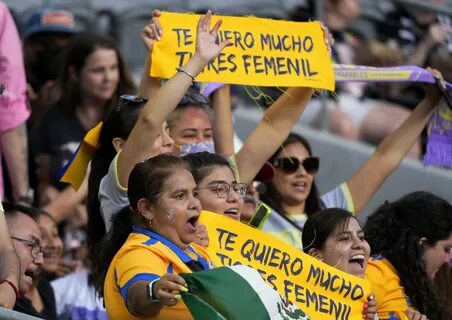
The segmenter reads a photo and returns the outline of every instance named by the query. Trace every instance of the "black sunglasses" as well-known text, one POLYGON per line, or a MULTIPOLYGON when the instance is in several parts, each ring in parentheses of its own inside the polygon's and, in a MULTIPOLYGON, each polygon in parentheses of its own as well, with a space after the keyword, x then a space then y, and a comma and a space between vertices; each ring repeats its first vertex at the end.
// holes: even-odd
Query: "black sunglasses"
POLYGON ((128 94, 125 94, 121 95, 116 106, 116 111, 120 111, 123 106, 129 104, 143 104, 147 102, 148 100, 140 96, 128 94))
POLYGON ((319 157, 308 157, 304 159, 301 163, 297 158, 293 157, 286 157, 284 158, 275 159, 272 164, 286 173, 295 173, 298 169, 301 164, 308 174, 314 174, 318 171, 319 167, 319 157))

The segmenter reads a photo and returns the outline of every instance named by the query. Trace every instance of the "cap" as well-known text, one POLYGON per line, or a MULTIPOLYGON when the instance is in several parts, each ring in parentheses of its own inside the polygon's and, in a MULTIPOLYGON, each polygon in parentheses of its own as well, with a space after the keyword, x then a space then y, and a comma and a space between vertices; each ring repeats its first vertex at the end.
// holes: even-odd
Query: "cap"
POLYGON ((269 162, 267 161, 262 167, 256 176, 254 180, 262 182, 266 182, 270 181, 273 177, 275 173, 275 169, 273 165, 269 162))
POLYGON ((46 32, 50 32, 72 34, 78 32, 75 23, 74 16, 69 12, 64 10, 58 9, 42 8, 33 13, 27 22, 25 28, 24 33, 24 37, 26 38, 36 34, 46 32))

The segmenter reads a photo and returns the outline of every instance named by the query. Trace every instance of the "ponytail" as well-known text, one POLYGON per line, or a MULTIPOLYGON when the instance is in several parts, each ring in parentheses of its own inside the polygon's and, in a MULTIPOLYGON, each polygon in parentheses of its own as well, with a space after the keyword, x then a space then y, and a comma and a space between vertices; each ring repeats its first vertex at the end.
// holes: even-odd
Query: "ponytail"
POLYGON ((93 277, 96 290, 102 298, 103 293, 105 278, 110 265, 114 257, 125 242, 132 231, 133 223, 133 214, 129 206, 126 206, 113 216, 111 230, 92 248, 93 264, 92 268, 93 270, 93 277))

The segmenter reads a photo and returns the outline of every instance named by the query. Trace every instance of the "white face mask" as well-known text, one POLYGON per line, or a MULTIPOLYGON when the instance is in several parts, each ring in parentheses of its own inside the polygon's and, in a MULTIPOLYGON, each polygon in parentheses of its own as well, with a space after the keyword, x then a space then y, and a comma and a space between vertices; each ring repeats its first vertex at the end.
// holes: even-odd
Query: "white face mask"
POLYGON ((201 142, 192 144, 183 144, 179 146, 181 156, 182 156, 193 153, 204 152, 215 153, 215 149, 214 144, 212 141, 205 141, 201 142))

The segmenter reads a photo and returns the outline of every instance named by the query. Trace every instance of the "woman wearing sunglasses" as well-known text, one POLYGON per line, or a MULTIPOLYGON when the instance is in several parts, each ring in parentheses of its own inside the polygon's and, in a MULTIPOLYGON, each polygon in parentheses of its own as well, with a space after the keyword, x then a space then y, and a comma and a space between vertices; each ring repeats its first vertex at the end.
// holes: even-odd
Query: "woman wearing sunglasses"
MULTIPOLYGON (((301 232, 307 218, 321 209, 336 207, 358 214, 386 179, 399 165, 411 148, 427 123, 434 109, 441 97, 440 90, 433 85, 425 86, 426 96, 397 130, 389 135, 379 144, 374 153, 350 179, 325 195, 320 196, 313 177, 319 168, 319 160, 313 156, 310 145, 307 140, 297 134, 291 134, 277 151, 268 160, 277 168, 274 177, 271 181, 266 183, 261 199, 273 208, 274 210, 263 226, 263 230, 269 231, 278 237, 302 249, 301 240, 301 232)), ((436 70, 429 69, 435 77, 442 80, 441 74, 436 70)))

